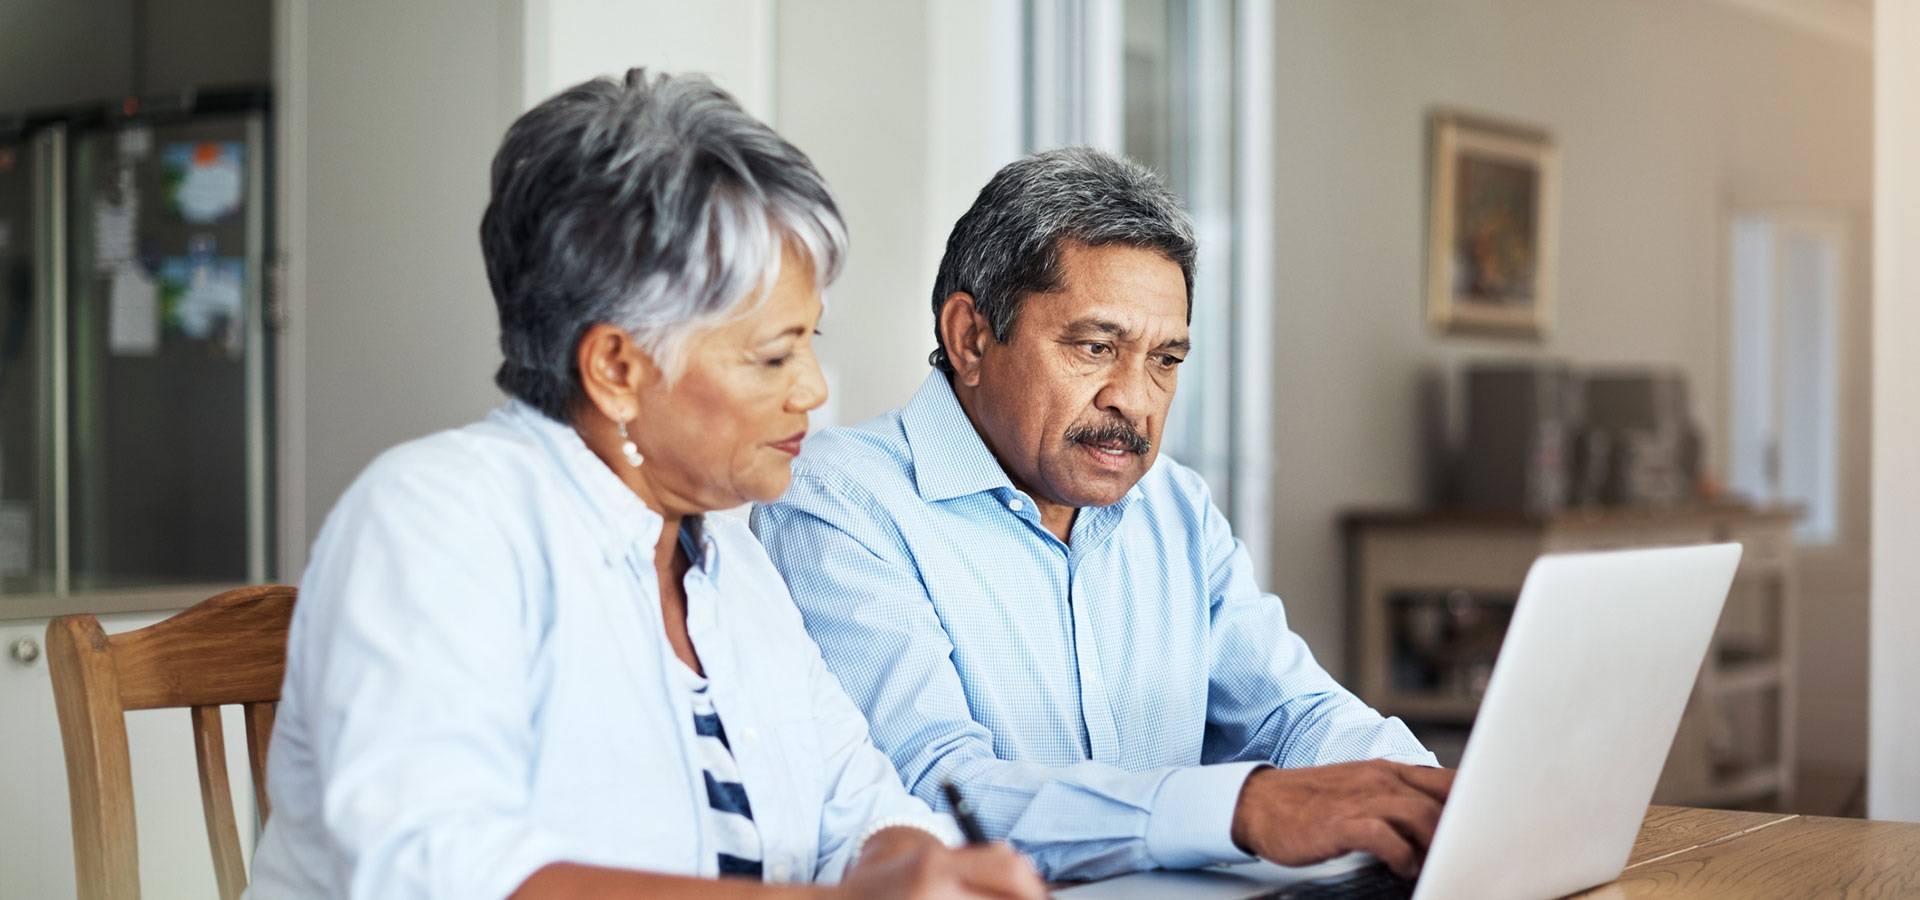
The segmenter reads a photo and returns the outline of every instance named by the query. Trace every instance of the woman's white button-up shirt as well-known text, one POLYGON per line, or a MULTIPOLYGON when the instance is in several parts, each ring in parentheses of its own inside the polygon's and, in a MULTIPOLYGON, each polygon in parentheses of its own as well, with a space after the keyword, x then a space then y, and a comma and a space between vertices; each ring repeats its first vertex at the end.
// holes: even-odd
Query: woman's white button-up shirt
MULTIPOLYGON (((661 522, 568 428, 516 402, 469 426, 402 445, 377 458, 339 501, 318 537, 296 606, 267 776, 272 812, 254 860, 252 894, 257 897, 503 897, 545 864, 563 861, 693 875, 714 875, 688 699, 667 667, 677 664, 664 636, 653 557, 661 522)), ((715 515, 704 520, 699 558, 686 579, 689 632, 729 731, 772 878, 837 880, 870 825, 903 819, 952 840, 951 823, 908 794, 807 635, 781 578, 742 521, 715 515)))

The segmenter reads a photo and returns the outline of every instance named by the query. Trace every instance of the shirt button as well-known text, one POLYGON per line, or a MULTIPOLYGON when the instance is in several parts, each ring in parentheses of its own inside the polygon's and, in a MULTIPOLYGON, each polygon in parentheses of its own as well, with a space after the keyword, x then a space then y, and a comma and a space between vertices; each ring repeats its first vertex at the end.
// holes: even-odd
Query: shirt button
POLYGON ((769 872, 773 880, 778 881, 787 881, 789 874, 789 869, 785 864, 779 863, 775 863, 770 867, 769 872))
POLYGON ((750 727, 743 729, 740 736, 743 742, 752 742, 757 740, 757 731, 750 727))
POLYGON ((1023 501, 1017 497, 1008 500, 1007 505, 1009 510, 1016 512, 1023 510, 1025 505, 1023 501))

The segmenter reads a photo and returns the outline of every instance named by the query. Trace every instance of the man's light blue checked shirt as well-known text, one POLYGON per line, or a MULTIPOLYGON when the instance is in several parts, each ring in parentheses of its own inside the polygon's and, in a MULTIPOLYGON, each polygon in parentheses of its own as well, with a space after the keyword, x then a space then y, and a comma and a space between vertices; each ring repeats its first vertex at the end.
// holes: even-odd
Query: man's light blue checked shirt
POLYGON ((753 512, 752 526, 784 576, 828 664, 867 715, 875 743, 890 755, 910 790, 940 810, 942 782, 954 781, 977 808, 984 830, 1030 855, 1049 879, 1084 878, 1154 867, 1181 868, 1248 859, 1229 839, 1231 816, 1242 782, 1257 765, 1308 766, 1378 757, 1430 766, 1436 762, 1397 719, 1383 718, 1335 682, 1288 627, 1282 602, 1255 585, 1250 559, 1196 473, 1163 456, 1121 502, 1080 511, 1065 545, 1044 528, 1029 496, 1014 488, 958 403, 944 375, 934 371, 906 407, 854 428, 828 429, 807 445, 785 497, 753 512))

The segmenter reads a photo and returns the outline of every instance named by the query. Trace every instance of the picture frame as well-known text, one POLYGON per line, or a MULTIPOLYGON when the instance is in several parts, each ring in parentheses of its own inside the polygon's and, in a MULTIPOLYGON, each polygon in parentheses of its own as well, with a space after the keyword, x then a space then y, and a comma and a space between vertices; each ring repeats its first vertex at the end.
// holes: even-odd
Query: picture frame
POLYGON ((1427 312, 1430 325, 1442 334, 1475 334, 1542 339, 1551 328, 1554 312, 1557 251, 1558 149, 1551 136, 1541 129, 1447 110, 1437 110, 1429 116, 1427 312))

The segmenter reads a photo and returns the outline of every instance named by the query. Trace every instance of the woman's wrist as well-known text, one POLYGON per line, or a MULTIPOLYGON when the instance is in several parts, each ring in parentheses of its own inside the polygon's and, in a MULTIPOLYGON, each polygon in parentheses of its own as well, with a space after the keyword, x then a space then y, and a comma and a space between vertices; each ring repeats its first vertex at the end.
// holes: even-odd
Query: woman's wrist
POLYGON ((864 839, 853 862, 853 867, 881 863, 891 858, 933 848, 944 848, 946 843, 936 835, 922 828, 907 824, 895 824, 887 823, 876 829, 864 839))

